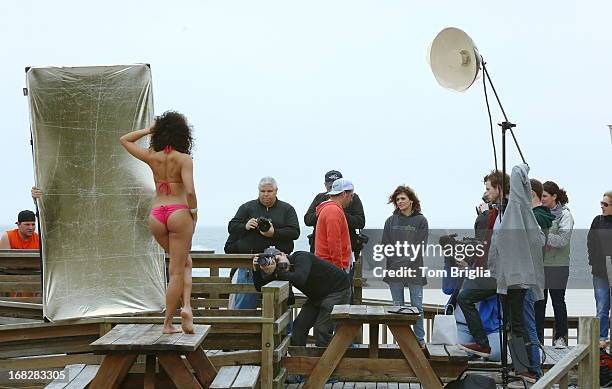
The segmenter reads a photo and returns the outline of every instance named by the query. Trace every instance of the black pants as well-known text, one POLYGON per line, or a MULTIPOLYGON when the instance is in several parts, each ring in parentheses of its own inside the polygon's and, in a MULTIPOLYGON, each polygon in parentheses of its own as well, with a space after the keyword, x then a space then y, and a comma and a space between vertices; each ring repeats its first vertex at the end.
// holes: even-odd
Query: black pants
POLYGON ((477 343, 484 347, 490 347, 488 340, 486 331, 485 331, 478 311, 476 307, 477 303, 495 295, 497 291, 494 289, 464 289, 458 294, 457 302, 463 313, 469 330, 477 343))
MULTIPOLYGON (((486 331, 484 329, 476 304, 496 294, 496 290, 492 289, 463 289, 458 296, 458 303, 465 317, 468 328, 477 343, 484 347, 490 347, 486 331)), ((506 296, 501 297, 506 308, 504 314, 506 318, 506 322, 510 327, 513 336, 528 339, 525 331, 523 310, 524 298, 526 291, 525 289, 509 289, 506 296)))
POLYGON ((546 288, 544 291, 544 300, 537 301, 534 305, 538 337, 541 343, 544 344, 544 326, 548 296, 550 293, 553 307, 555 322, 555 327, 553 337, 553 341, 559 338, 566 338, 568 333, 568 324, 567 311, 565 299, 565 290, 569 276, 569 266, 559 266, 557 267, 544 267, 545 272, 546 288))
POLYGON ((518 289, 508 289, 507 294, 508 295, 502 296, 502 300, 503 306, 507 309, 504 312, 506 325, 510 325, 509 329, 513 337, 520 337, 526 341, 530 340, 524 326, 524 300, 527 289, 516 288, 518 289))
POLYGON ((343 304, 349 304, 350 294, 350 287, 340 291, 331 293, 320 300, 313 300, 308 298, 294 322, 291 343, 294 346, 306 346, 309 329, 314 327, 315 344, 319 347, 324 347, 328 346, 333 336, 334 330, 334 325, 331 319, 331 314, 334 305, 343 304))

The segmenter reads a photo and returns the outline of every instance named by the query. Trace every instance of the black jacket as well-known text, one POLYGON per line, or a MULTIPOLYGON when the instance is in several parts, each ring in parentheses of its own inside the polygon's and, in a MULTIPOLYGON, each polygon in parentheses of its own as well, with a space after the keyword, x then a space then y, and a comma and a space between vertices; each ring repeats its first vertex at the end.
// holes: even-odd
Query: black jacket
POLYGON ((287 254, 292 252, 294 248, 294 242, 300 235, 299 223, 295 209, 289 204, 277 199, 273 206, 269 208, 265 207, 258 199, 243 204, 239 208, 235 216, 230 221, 228 225, 229 236, 224 249, 226 253, 261 253, 266 247, 273 246, 287 254), (265 237, 256 229, 246 231, 245 226, 249 219, 260 217, 265 217, 271 219, 274 229, 274 234, 272 238, 265 237))
MULTIPOLYGON (((344 211, 347 221, 349 229, 350 242, 353 249, 353 251, 360 251, 362 247, 358 246, 356 229, 363 229, 365 226, 365 216, 362 203, 358 195, 355 193, 351 202, 347 208, 344 211)), ((304 216, 304 222, 306 226, 310 226, 316 228, 317 219, 316 212, 316 207, 324 201, 328 200, 329 196, 328 196, 326 192, 317 194, 304 216)), ((314 251, 314 238, 315 234, 313 230, 313 238, 311 241, 311 252, 314 251)))
POLYGON ((294 267, 289 271, 282 271, 277 268, 274 273, 268 275, 260 271, 254 272, 254 285, 259 292, 262 286, 271 281, 276 280, 284 280, 288 281, 305 295, 308 299, 320 300, 331 293, 341 291, 350 287, 350 283, 348 275, 346 272, 338 268, 329 261, 323 260, 308 252, 302 251, 298 251, 288 257, 290 263, 294 267))
POLYGON ((587 236, 587 244, 589 264, 592 266, 592 275, 603 277, 607 279, 606 260, 607 255, 612 261, 612 216, 597 215, 593 220, 587 236))

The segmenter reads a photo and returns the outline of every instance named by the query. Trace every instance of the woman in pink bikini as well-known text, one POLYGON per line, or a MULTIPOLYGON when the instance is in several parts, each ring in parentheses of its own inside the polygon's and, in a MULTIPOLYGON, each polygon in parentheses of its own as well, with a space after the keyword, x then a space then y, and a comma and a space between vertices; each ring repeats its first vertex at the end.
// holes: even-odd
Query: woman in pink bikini
POLYGON ((156 185, 156 195, 148 222, 151 232, 156 240, 170 256, 169 269, 169 283, 166 295, 166 307, 163 333, 173 333, 181 331, 172 325, 173 314, 177 311, 182 298, 181 320, 183 333, 193 333, 193 316, 190 303, 192 280, 192 262, 190 254, 192 239, 197 219, 197 202, 193 178, 193 162, 190 154, 193 140, 190 127, 182 114, 168 110, 154 121, 153 126, 128 133, 120 138, 121 143, 131 155, 148 164, 152 171, 156 185), (150 147, 146 149, 136 144, 139 139, 151 133, 150 147))

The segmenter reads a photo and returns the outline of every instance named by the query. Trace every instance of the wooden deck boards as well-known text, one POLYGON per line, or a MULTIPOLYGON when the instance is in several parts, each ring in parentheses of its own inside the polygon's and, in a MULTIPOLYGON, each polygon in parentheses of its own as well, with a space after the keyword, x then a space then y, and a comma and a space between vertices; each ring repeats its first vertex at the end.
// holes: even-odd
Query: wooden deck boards
MULTIPOLYGON (((337 382, 333 383, 329 383, 324 386, 325 389, 418 389, 422 389, 421 385, 418 383, 404 383, 382 382, 337 382)), ((549 369, 569 352, 573 347, 562 349, 556 349, 551 346, 543 346, 546 353, 545 370, 549 369)), ((300 389, 303 387, 303 383, 295 383, 293 384, 287 384, 283 387, 286 389, 300 389)), ((501 365, 497 362, 486 362, 486 366, 491 368, 498 367, 501 365)), ((483 362, 472 364, 471 362, 470 366, 483 364, 483 362)), ((492 372, 491 375, 497 375, 497 380, 500 380, 499 375, 492 372)), ((499 384, 497 388, 503 388, 499 384)), ((553 388, 559 388, 556 384, 553 388)))

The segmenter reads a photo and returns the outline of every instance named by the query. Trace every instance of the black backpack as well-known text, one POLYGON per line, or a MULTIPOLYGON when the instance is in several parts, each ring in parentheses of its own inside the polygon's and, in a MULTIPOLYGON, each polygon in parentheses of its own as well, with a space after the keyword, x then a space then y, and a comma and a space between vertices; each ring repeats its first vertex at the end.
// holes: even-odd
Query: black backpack
POLYGON ((462 378, 460 378, 447 384, 444 388, 451 389, 496 389, 496 384, 494 379, 486 376, 475 374, 466 375, 462 378))

